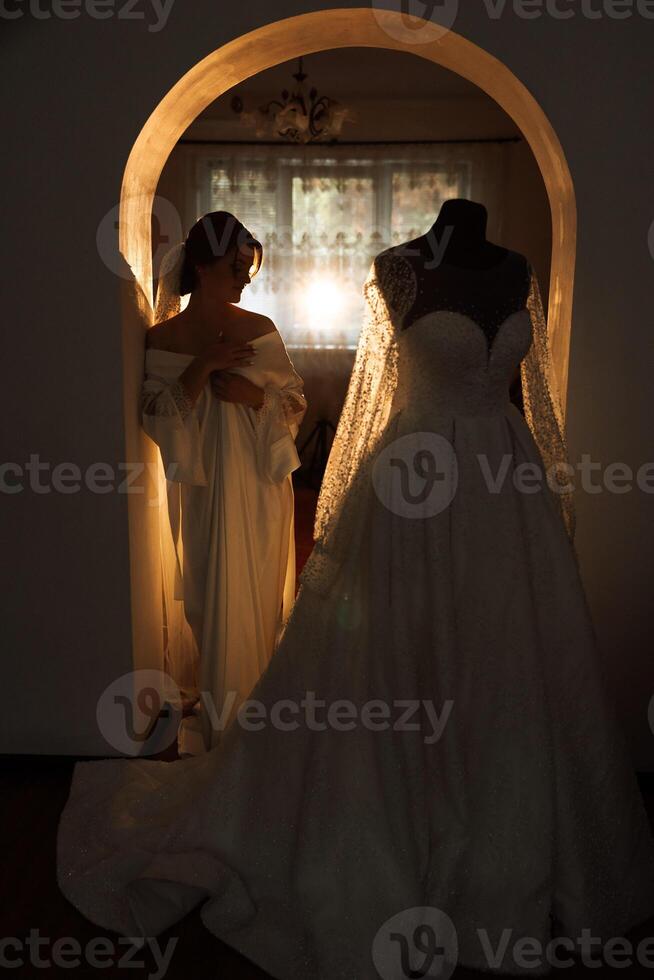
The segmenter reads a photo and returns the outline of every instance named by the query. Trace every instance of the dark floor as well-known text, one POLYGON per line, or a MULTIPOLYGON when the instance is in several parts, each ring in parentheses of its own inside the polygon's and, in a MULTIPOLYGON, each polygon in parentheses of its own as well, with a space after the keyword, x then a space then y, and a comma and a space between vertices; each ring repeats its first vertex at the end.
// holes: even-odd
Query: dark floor
MULTIPOLYGON (((165 971, 157 964, 150 951, 137 952, 121 967, 120 960, 127 955, 127 947, 118 936, 91 924, 59 892, 56 880, 56 832, 59 817, 68 795, 74 759, 50 756, 0 756, 0 792, 3 806, 0 816, 0 836, 6 847, 2 868, 2 896, 0 900, 0 968, 20 977, 60 974, 74 977, 143 976, 190 980, 265 980, 267 975, 235 951, 212 936, 203 926, 196 910, 157 939, 160 950, 170 941, 175 941, 169 967, 165 971), (52 957, 54 943, 65 938, 76 940, 82 950, 96 937, 104 937, 112 943, 110 954, 102 957, 110 966, 103 969, 91 966, 83 956, 79 966, 37 966, 25 943, 31 930, 47 941, 40 947, 39 955, 45 963, 52 957), (3 952, 2 939, 16 938, 23 946, 8 945, 3 952), (19 956, 24 964, 13 969, 9 964, 19 956)), ((311 549, 311 532, 316 493, 296 484, 296 534, 299 572, 311 549)), ((640 776, 640 784, 650 817, 654 825, 654 773, 640 776)), ((570 976, 606 974, 608 967, 584 968, 576 965, 557 972, 570 976)), ((636 945, 639 940, 654 935, 654 919, 626 936, 636 945)), ((634 966, 620 969, 620 975, 654 977, 654 969, 634 966)), ((454 975, 455 980, 485 975, 458 968, 454 975)))
MULTIPOLYGON (((56 884, 55 863, 56 832, 59 816, 67 798, 74 760, 60 757, 6 757, 0 757, 0 791, 3 804, 0 820, 0 834, 7 847, 2 866, 3 885, 0 918, 0 937, 15 937, 24 942, 32 929, 49 940, 40 953, 44 957, 51 955, 51 946, 57 938, 72 937, 84 947, 95 937, 105 936, 114 943, 116 962, 125 954, 126 946, 118 944, 119 937, 90 923, 61 895, 56 884)), ((172 938, 177 939, 165 977, 175 980, 263 980, 267 975, 213 936, 202 925, 196 910, 157 939, 161 949, 172 938)), ((157 965, 149 952, 137 954, 146 966, 121 969, 116 965, 104 970, 85 965, 70 969, 52 967, 48 972, 61 972, 73 977, 155 975, 157 965)), ((639 779, 650 816, 654 817, 654 775, 647 774, 639 779)), ((653 920, 627 936, 634 943, 654 934, 653 920)), ((15 976, 42 976, 45 970, 28 965, 12 971, 15 976)), ((571 967, 562 972, 571 977, 592 972, 591 968, 571 967)), ((484 975, 458 969, 454 979, 484 975)), ((636 976, 635 967, 621 970, 619 975, 636 976)), ((654 977, 654 970, 644 970, 640 975, 654 977)), ((13 948, 7 951, 8 958, 15 956, 13 948)), ((592 970, 596 976, 603 968, 592 970)))

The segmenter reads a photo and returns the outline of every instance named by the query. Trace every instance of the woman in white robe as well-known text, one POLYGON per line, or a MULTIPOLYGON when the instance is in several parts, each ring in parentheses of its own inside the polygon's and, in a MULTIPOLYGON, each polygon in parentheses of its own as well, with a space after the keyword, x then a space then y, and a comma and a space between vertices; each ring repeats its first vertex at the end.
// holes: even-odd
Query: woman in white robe
POLYGON ((181 600, 199 652, 200 721, 205 749, 213 748, 266 667, 278 643, 295 598, 294 498, 291 474, 300 464, 295 441, 306 407, 303 384, 272 321, 232 306, 261 263, 261 247, 230 214, 215 212, 199 220, 183 245, 170 253, 161 275, 156 314, 164 321, 151 329, 157 340, 147 344, 141 402, 142 427, 160 449, 168 490, 168 508, 176 558, 175 597, 181 600), (185 313, 175 314, 181 291, 191 291, 191 299, 185 313), (215 259, 217 237, 225 254, 215 259), (180 352, 180 346, 199 353, 180 352), (208 245, 213 253, 206 262, 208 245))

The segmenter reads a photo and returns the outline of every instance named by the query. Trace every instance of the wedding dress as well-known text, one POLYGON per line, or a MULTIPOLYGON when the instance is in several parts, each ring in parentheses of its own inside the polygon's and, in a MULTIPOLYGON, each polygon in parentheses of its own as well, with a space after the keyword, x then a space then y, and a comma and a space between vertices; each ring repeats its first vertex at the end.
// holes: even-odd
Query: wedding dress
POLYGON ((546 945, 553 935, 577 940, 584 928, 607 941, 654 914, 654 845, 625 744, 605 682, 572 542, 575 521, 567 484, 521 493, 512 478, 521 464, 564 463, 565 448, 538 286, 532 270, 528 304, 504 320, 490 348, 471 314, 437 309, 401 330, 416 285, 405 260, 390 250, 377 257, 365 286, 366 319, 316 514, 317 544, 300 577, 300 590, 279 646, 251 694, 250 710, 228 728, 220 745, 206 755, 171 763, 135 759, 77 763, 58 833, 58 882, 66 897, 93 922, 126 936, 157 936, 197 905, 206 928, 279 980, 363 980, 408 976, 407 961, 419 976, 449 976, 454 963, 511 974, 551 972, 549 962, 525 964, 511 952, 520 936, 546 945), (417 924, 435 919, 445 928, 437 937, 446 952, 427 965, 417 924), (520 363, 526 417, 508 400, 509 381, 520 363), (494 475, 507 453, 508 477, 490 494, 479 455, 494 475), (509 933, 506 955, 490 964, 483 935, 495 949, 509 933), (430 479, 432 448, 447 479, 430 479), (437 499, 419 492, 432 483, 437 499))

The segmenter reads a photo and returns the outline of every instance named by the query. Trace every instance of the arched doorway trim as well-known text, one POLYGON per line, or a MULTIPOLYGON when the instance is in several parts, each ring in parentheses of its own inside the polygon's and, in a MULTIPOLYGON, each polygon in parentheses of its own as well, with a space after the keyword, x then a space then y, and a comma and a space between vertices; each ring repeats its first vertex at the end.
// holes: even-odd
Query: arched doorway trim
POLYGON ((146 506, 155 491, 156 456, 152 446, 140 432, 137 407, 143 356, 143 329, 152 323, 151 215, 154 195, 165 162, 187 127, 208 105, 232 87, 258 73, 283 62, 318 51, 353 46, 384 48, 412 53, 458 73, 487 93, 517 124, 529 144, 540 169, 550 203, 552 222, 552 249, 549 288, 548 323, 554 363, 564 414, 566 403, 576 237, 576 205, 570 171, 557 135, 538 102, 507 66, 481 48, 452 31, 434 28, 432 40, 425 40, 425 22, 396 12, 363 7, 316 11, 267 24, 218 48, 188 71, 167 93, 145 124, 130 153, 122 182, 119 221, 119 249, 134 273, 135 282, 122 281, 123 338, 126 460, 145 463, 146 493, 128 495, 132 613, 134 667, 160 666, 158 652, 151 639, 161 635, 160 578, 157 508, 146 506))

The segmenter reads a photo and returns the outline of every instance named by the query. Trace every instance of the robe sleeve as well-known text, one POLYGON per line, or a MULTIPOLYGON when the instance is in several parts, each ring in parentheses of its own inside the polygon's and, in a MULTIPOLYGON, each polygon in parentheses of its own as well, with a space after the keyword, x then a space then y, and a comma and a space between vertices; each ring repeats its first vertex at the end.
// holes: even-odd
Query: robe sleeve
POLYGON ((302 421, 307 410, 307 404, 303 388, 303 381, 289 362, 289 380, 283 385, 269 383, 264 386, 264 399, 261 408, 254 410, 254 418, 260 474, 263 479, 272 482, 280 482, 301 465, 295 442, 302 421))
POLYGON ((159 446, 166 479, 173 482, 207 486, 207 479, 203 461, 200 428, 195 406, 191 401, 182 382, 177 379, 171 379, 149 374, 143 382, 141 392, 141 424, 148 436, 159 446))

